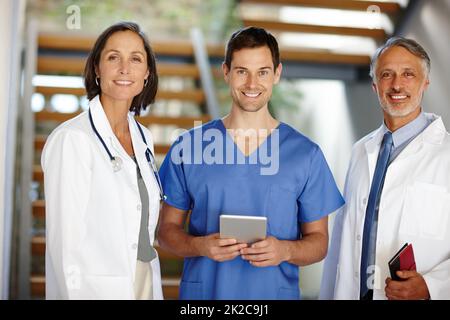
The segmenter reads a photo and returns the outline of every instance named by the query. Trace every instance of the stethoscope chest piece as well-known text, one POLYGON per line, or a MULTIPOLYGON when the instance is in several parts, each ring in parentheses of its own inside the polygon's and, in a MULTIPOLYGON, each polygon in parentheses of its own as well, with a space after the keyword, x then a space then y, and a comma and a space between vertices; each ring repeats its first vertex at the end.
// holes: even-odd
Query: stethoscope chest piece
POLYGON ((121 170, 123 162, 121 158, 117 156, 115 156, 111 161, 111 162, 113 169, 114 172, 117 172, 121 170))

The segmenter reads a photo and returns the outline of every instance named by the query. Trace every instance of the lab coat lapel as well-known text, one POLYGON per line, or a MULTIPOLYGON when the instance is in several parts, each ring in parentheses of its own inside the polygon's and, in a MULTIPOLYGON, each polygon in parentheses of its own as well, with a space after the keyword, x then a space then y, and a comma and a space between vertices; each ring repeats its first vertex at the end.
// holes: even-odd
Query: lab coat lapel
POLYGON ((432 115, 434 116, 434 120, 427 128, 405 147, 405 149, 399 154, 397 158, 394 162, 403 160, 421 151, 425 143, 436 144, 441 144, 444 138, 446 133, 446 129, 442 121, 441 117, 436 116, 432 115))
POLYGON ((113 156, 118 156, 123 160, 124 164, 128 158, 131 162, 131 159, 122 146, 113 132, 110 124, 102 106, 100 101, 99 96, 97 96, 91 100, 89 104, 94 124, 97 130, 113 156))
POLYGON ((384 132, 383 130, 383 126, 382 126, 376 130, 372 136, 365 144, 365 148, 367 156, 368 165, 369 173, 369 185, 371 185, 372 181, 371 182, 373 175, 375 169, 379 151, 384 132))
POLYGON ((112 130, 106 115, 102 106, 98 95, 90 101, 89 106, 92 116, 94 124, 100 136, 104 139, 105 143, 109 142, 109 137, 114 136, 114 134, 112 130))
POLYGON ((138 125, 134 118, 132 114, 130 113, 128 117, 129 128, 131 136, 134 152, 136 157, 139 161, 140 163, 141 158, 145 158, 145 152, 147 148, 147 146, 143 140, 143 139, 137 126, 138 125))
POLYGON ((157 182, 153 176, 152 169, 146 158, 145 153, 148 147, 153 154, 151 137, 147 135, 146 137, 147 144, 144 142, 138 127, 137 128, 138 124, 135 120, 131 114, 129 114, 129 124, 130 130, 132 137, 132 142, 138 164, 145 184, 150 197, 151 197, 152 193, 158 191, 158 197, 159 195, 159 188, 157 188, 157 184, 155 184, 151 181, 157 182))

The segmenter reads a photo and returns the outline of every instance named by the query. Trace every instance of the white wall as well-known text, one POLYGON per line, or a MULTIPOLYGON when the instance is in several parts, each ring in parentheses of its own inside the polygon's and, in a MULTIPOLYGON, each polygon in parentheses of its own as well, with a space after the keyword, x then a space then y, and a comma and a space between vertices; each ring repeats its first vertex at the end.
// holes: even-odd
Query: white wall
POLYGON ((450 53, 450 0, 435 0, 433 1, 422 1, 411 17, 407 22, 401 35, 412 38, 422 45, 429 54, 431 61, 431 83, 424 97, 423 107, 425 111, 432 112, 441 115, 448 130, 450 130, 450 65, 449 61, 450 53))
MULTIPOLYGON (((351 147, 354 140, 354 132, 351 123, 351 119, 346 98, 346 93, 343 81, 333 80, 308 80, 297 80, 296 85, 302 94, 297 111, 282 109, 277 111, 277 117, 278 119, 291 125, 299 130, 319 145, 322 150, 339 188, 342 192, 344 185, 346 171, 350 157, 351 147)), ((300 285, 303 299, 317 299, 319 292, 323 266, 323 261, 309 266, 300 268, 300 285)), ((334 214, 329 216, 329 226, 333 225, 334 214)))
POLYGON ((19 66, 20 60, 21 28, 24 16, 25 1, 21 0, 17 1, 13 0, 1 0, 0 5, 0 43, 2 47, 0 50, 0 279, 1 299, 7 299, 9 290, 10 261, 13 205, 13 189, 15 149, 16 121, 17 111, 19 66))

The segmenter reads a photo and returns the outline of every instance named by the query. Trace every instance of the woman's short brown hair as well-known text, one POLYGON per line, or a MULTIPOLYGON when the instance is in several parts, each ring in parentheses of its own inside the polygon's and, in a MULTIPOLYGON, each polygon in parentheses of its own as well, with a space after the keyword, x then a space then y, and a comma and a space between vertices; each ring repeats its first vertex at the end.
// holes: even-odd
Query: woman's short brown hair
POLYGON ((89 55, 85 66, 84 75, 84 80, 88 99, 91 100, 97 95, 101 93, 101 88, 96 82, 96 68, 98 67, 101 53, 105 46, 108 39, 115 33, 121 31, 131 31, 138 35, 142 39, 144 48, 147 55, 147 63, 149 71, 148 82, 139 95, 135 96, 132 101, 130 108, 131 111, 138 115, 140 114, 141 110, 145 110, 149 104, 153 103, 157 92, 158 78, 156 67, 156 59, 147 37, 141 30, 138 24, 131 22, 119 22, 106 29, 97 39, 89 55))

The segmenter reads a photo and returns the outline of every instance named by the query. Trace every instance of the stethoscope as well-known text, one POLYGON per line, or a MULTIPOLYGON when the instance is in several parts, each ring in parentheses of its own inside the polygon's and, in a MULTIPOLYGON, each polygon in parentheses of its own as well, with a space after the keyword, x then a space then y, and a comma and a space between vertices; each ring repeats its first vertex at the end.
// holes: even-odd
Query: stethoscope
MULTIPOLYGON (((143 131, 139 123, 135 120, 136 124, 138 128, 142 138, 146 146, 146 150, 145 153, 147 161, 152 169, 154 177, 158 185, 161 200, 165 200, 166 196, 164 195, 162 185, 157 169, 154 156, 151 151, 148 147, 143 131)), ((117 156, 112 156, 112 155, 96 128, 93 121, 90 108, 88 112, 89 114, 89 119, 93 130, 105 149, 110 159, 112 166, 114 172, 117 172, 121 170, 123 162, 121 158, 117 156)))

